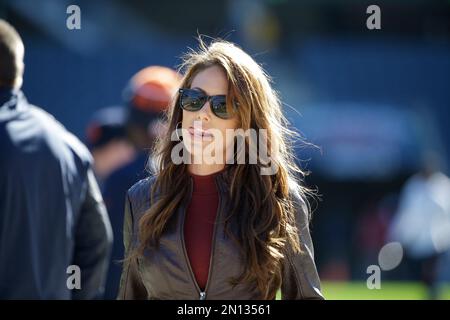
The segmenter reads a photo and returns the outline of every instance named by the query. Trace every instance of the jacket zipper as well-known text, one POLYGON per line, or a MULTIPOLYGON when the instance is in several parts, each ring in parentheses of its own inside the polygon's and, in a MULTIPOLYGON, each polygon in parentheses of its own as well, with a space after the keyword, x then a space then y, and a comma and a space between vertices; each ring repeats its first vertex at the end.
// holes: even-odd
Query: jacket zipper
MULTIPOLYGON (((221 199, 219 187, 216 180, 215 181, 219 195, 218 209, 217 209, 214 226, 212 244, 210 256, 210 261, 207 280, 204 291, 201 290, 196 280, 190 263, 185 244, 184 233, 184 226, 186 214, 186 206, 184 209, 181 227, 181 236, 183 253, 185 258, 192 281, 193 282, 197 292, 199 295, 199 300, 206 300, 206 295, 210 280, 212 268, 213 257, 215 249, 215 243, 217 224, 218 219, 221 207, 221 199)), ((190 199, 192 198, 193 187, 193 183, 191 178, 190 199)))
POLYGON ((221 192, 219 186, 217 182, 217 175, 215 178, 215 183, 217 188, 218 196, 218 205, 214 223, 212 239, 211 248, 209 267, 207 281, 205 287, 205 291, 202 300, 202 294, 200 297, 201 301, 206 299, 206 293, 208 290, 209 285, 212 271, 214 254, 215 253, 216 235, 217 228, 219 216, 221 211, 221 201, 222 203, 221 192))

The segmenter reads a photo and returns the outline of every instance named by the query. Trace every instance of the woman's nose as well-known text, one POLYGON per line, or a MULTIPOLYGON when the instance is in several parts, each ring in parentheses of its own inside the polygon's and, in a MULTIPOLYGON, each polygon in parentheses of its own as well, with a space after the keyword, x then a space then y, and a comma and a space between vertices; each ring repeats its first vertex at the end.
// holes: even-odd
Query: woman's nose
POLYGON ((211 116, 210 115, 210 103, 208 100, 198 112, 197 117, 198 120, 209 121, 211 116))

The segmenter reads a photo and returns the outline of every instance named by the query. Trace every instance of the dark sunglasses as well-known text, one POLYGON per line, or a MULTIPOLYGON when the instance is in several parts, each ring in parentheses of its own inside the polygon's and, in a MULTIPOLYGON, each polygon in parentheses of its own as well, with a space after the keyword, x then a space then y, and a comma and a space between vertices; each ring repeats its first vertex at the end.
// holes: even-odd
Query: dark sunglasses
MULTIPOLYGON (((220 95, 208 96, 203 92, 199 90, 195 89, 181 88, 179 91, 179 99, 181 108, 185 110, 194 112, 200 110, 208 100, 210 103, 211 110, 213 114, 222 119, 229 119, 234 115, 227 111, 226 95, 220 95)), ((236 105, 234 103, 233 110, 236 110, 236 105)))

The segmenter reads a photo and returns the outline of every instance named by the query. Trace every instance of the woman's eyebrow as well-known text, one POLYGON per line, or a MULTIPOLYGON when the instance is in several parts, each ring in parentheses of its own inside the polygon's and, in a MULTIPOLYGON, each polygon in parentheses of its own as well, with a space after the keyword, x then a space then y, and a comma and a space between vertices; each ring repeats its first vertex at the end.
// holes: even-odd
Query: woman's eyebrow
POLYGON ((226 94, 212 95, 208 94, 205 90, 199 87, 191 87, 190 89, 199 91, 208 96, 226 96, 226 94))
POLYGON ((207 95, 208 95, 205 90, 201 89, 203 88, 196 87, 195 87, 191 88, 191 89, 199 91, 207 95))

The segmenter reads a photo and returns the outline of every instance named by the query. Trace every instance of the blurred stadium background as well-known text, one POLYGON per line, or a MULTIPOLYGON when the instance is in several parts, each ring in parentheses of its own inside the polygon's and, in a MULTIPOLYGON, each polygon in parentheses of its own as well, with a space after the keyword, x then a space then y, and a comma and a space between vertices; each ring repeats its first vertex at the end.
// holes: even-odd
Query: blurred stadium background
MULTIPOLYGON (((405 260, 391 271, 381 271, 381 290, 369 290, 366 285, 368 265, 379 265, 379 251, 387 241, 387 230, 398 205, 400 192, 407 178, 418 171, 425 151, 432 150, 439 155, 444 173, 448 175, 450 160, 449 100, 450 94, 450 1, 401 0, 375 1, 381 8, 381 30, 366 29, 366 7, 374 3, 363 1, 308 0, 304 1, 273 0, 161 1, 117 0, 76 1, 62 0, 2 0, 0 4, 0 16, 14 25, 22 36, 26 47, 24 91, 30 101, 44 108, 83 140, 87 120, 99 108, 122 103, 122 91, 130 77, 143 67, 150 65, 178 66, 180 54, 197 44, 195 38, 198 34, 224 38, 237 43, 250 53, 267 69, 282 97, 289 120, 301 131, 307 140, 320 148, 298 148, 298 155, 302 165, 313 173, 306 182, 318 188, 323 200, 317 202, 312 227, 317 263, 327 299, 426 299, 425 288, 409 273, 405 260), (67 30, 66 25, 66 7, 76 3, 81 9, 81 30, 67 30)), ((442 283, 450 282, 450 261, 448 251, 440 266, 439 278, 442 283)), ((441 298, 450 299, 449 285, 442 288, 441 298)))

